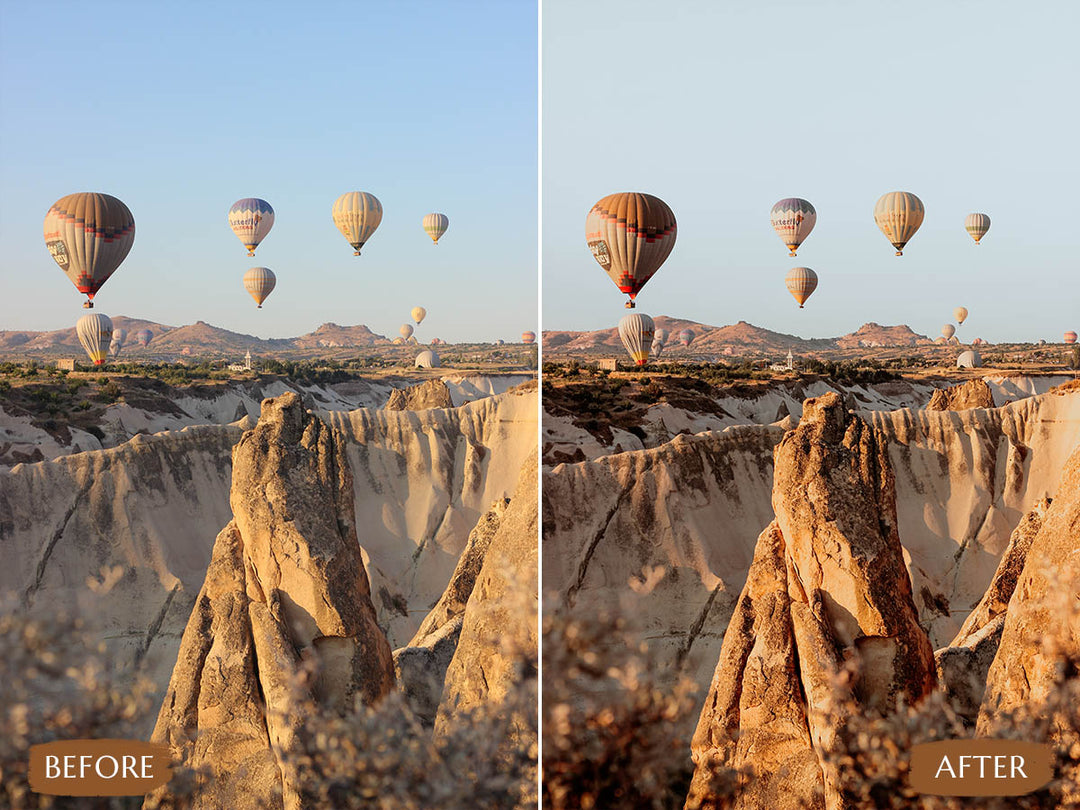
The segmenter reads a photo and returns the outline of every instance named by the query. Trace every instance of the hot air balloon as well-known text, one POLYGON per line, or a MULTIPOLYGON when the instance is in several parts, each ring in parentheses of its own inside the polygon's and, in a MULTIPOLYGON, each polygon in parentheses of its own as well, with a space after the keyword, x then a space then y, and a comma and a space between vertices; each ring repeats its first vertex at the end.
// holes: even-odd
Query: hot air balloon
POLYGON ((246 272, 243 278, 244 287, 257 304, 257 308, 262 308, 262 304, 276 286, 276 275, 267 267, 253 267, 246 272))
POLYGON ((961 326, 968 315, 968 310, 964 307, 956 307, 953 312, 954 318, 961 326))
POLYGON ((655 332, 654 322, 650 316, 640 313, 631 313, 624 316, 618 324, 618 331, 623 344, 627 351, 638 367, 646 366, 648 359, 655 332))
POLYGON ((815 271, 806 267, 795 267, 790 270, 786 276, 785 283, 788 290, 802 308, 806 301, 818 286, 818 277, 815 271))
POLYGON ((399 332, 403 338, 407 340, 407 339, 413 335, 414 329, 412 325, 408 324, 404 324, 400 327, 399 332))
POLYGON ((332 209, 332 216, 335 225, 354 249, 354 255, 359 256, 360 250, 380 224, 383 214, 381 203, 373 194, 355 191, 341 195, 335 202, 332 209))
POLYGON ((877 225, 896 249, 896 255, 901 257, 903 249, 917 231, 923 222, 925 211, 922 201, 915 195, 909 192, 890 192, 880 197, 875 205, 874 218, 877 225))
POLYGON ((972 346, 986 345, 986 341, 980 337, 976 337, 972 342, 972 346))
POLYGON ((662 353, 664 346, 663 342, 654 337, 650 349, 650 353, 654 361, 659 359, 662 353))
POLYGON ((121 348, 125 344, 127 337, 127 330, 118 327, 113 330, 112 342, 119 344, 121 348))
POLYGON ((88 313, 80 318, 76 325, 76 333, 81 344, 96 367, 105 364, 113 334, 113 328, 111 320, 105 315, 98 313, 88 313))
POLYGON ((596 260, 623 293, 628 294, 630 299, 625 306, 633 309, 636 295, 666 260, 674 245, 676 237, 676 220, 670 208, 657 197, 642 193, 616 193, 603 198, 592 207, 586 219, 586 241, 596 260))
POLYGON ((942 336, 947 340, 951 339, 954 335, 956 330, 952 324, 946 324, 942 327, 941 332, 942 336))
POLYGON ((1064 342, 1071 345, 1077 343, 1077 333, 1074 331, 1066 331, 1063 336, 1064 342))
POLYGON ((439 356, 433 350, 424 350, 417 355, 415 359, 414 367, 421 368, 439 368, 441 364, 439 356))
POLYGON ((988 215, 981 213, 970 213, 965 220, 965 228, 972 237, 977 245, 981 239, 988 231, 990 227, 991 221, 988 215))
POLYGON ((957 359, 957 368, 977 368, 982 366, 982 360, 980 354, 976 351, 972 350, 968 350, 961 353, 957 359))
POLYGON ((786 198, 777 202, 772 208, 770 214, 771 223, 774 229, 788 248, 791 256, 795 256, 797 249, 811 232, 816 222, 816 211, 809 201, 799 198, 786 198))
POLYGON ((440 213, 431 213, 424 216, 423 221, 423 227, 426 233, 432 238, 433 242, 437 245, 439 239, 447 230, 449 223, 448 217, 440 213))
POLYGON ((526 331, 522 333, 521 338, 522 343, 527 345, 531 345, 535 343, 536 337, 535 333, 531 331, 526 331))
POLYGON ((661 328, 657 328, 655 331, 655 335, 654 339, 658 340, 662 343, 666 344, 669 336, 669 332, 665 329, 661 328))
POLYGON ((248 256, 253 256, 256 248, 266 236, 273 226, 275 217, 273 209, 267 201, 257 198, 245 198, 237 201, 230 208, 228 214, 228 222, 230 227, 248 251, 248 256))
POLYGON ((688 347, 691 343, 694 337, 693 332, 689 329, 684 329, 679 334, 679 340, 683 347, 688 347))
POLYGON ((422 307, 418 306, 411 309, 411 315, 416 324, 418 325, 422 322, 426 315, 426 309, 422 307))
POLYGON ((405 338, 398 336, 400 337, 395 337, 392 341, 392 345, 405 345, 405 338))
POLYGON ((43 230, 46 245, 57 264, 75 285, 79 292, 88 295, 83 308, 92 308, 94 295, 125 259, 133 246, 135 227, 133 216, 125 204, 117 198, 102 193, 77 193, 63 197, 51 206, 45 217, 43 230))
POLYGON ((136 332, 133 336, 140 346, 147 347, 153 338, 153 332, 148 329, 143 329, 136 332))

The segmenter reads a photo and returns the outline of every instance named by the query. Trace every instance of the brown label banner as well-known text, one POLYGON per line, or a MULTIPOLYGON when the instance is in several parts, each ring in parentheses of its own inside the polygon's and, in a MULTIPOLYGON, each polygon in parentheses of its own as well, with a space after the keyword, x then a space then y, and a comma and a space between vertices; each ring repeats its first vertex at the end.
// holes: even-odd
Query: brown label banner
POLYGON ((172 776, 172 763, 169 748, 164 745, 129 739, 100 739, 96 740, 69 740, 36 745, 30 748, 29 781, 31 789, 40 794, 70 796, 113 796, 142 795, 167 782, 172 776))
POLYGON ((955 739, 915 745, 912 749, 909 781, 912 788, 920 793, 945 796, 1015 796, 1032 792, 1047 785, 1053 777, 1052 764, 1054 756, 1052 746, 1032 742, 998 739, 955 739))

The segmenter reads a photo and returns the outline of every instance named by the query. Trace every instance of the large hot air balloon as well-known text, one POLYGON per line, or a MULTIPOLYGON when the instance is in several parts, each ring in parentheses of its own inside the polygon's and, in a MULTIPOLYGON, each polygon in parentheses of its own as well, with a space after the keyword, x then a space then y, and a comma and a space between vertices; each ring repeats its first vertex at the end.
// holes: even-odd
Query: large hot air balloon
POLYGON ((125 259, 133 246, 135 225, 131 212, 123 202, 107 194, 85 192, 65 196, 51 206, 45 217, 43 230, 46 245, 55 261, 80 292, 88 296, 83 308, 92 308, 94 295, 125 259))
POLYGON ((815 271, 806 267, 795 267, 790 270, 786 276, 785 283, 788 290, 799 304, 800 309, 806 301, 818 286, 818 277, 815 271))
POLYGON ((432 238, 433 242, 437 245, 439 239, 447 230, 449 223, 448 217, 440 213, 431 213, 424 216, 423 221, 423 227, 426 233, 432 238))
POLYGON ((951 339, 955 335, 956 329, 952 324, 945 324, 941 330, 941 335, 947 340, 951 339))
POLYGON ((153 338, 153 332, 148 329, 143 329, 136 332, 133 336, 140 346, 147 347, 153 338))
POLYGON ((965 228, 972 237, 977 245, 981 239, 988 231, 990 227, 991 221, 988 215, 981 213, 970 213, 965 220, 965 228))
POLYGON ((670 208, 657 197, 642 193, 616 193, 603 198, 592 207, 586 219, 586 241, 596 260, 623 293, 631 297, 625 307, 633 308, 636 295, 666 260, 674 245, 676 237, 676 220, 670 208))
POLYGON ((105 364, 113 334, 113 328, 111 320, 105 315, 98 313, 88 313, 80 318, 76 325, 76 333, 81 344, 96 367, 105 364))
POLYGON ((874 212, 875 222, 896 249, 896 255, 901 257, 903 249, 923 223, 925 211, 922 201, 915 195, 909 192, 891 192, 881 196, 875 205, 874 212))
POLYGON ((954 318, 961 326, 968 315, 968 310, 964 307, 961 306, 954 309, 954 318))
POLYGON ((650 349, 650 353, 653 360, 658 360, 662 353, 664 347, 664 343, 654 336, 650 349))
POLYGON ((419 353, 415 359, 414 367, 421 368, 435 368, 440 367, 441 363, 438 354, 431 350, 424 350, 419 353))
POLYGON ((535 343, 536 337, 535 333, 531 331, 526 331, 522 333, 521 338, 522 343, 527 345, 531 345, 535 343))
POLYGON ((257 198, 245 198, 239 200, 232 205, 228 213, 228 222, 230 227, 248 251, 248 256, 253 256, 256 248, 266 236, 273 226, 275 217, 273 209, 267 201, 257 198))
POLYGON ((381 203, 373 194, 355 191, 341 195, 335 202, 332 209, 332 216, 335 225, 354 249, 354 255, 359 256, 360 250, 380 224, 383 214, 381 203))
POLYGON ((683 347, 688 347, 694 338, 693 332, 689 329, 685 329, 679 332, 679 338, 680 342, 683 347))
POLYGON ((809 201, 799 198, 786 198, 773 205, 770 214, 771 224, 789 250, 791 256, 795 256, 797 249, 811 232, 816 222, 816 211, 809 201))
POLYGON ((399 332, 403 338, 407 340, 407 339, 413 335, 414 331, 414 327, 410 324, 404 324, 400 327, 399 332))
POLYGON ((1066 331, 1063 336, 1064 342, 1071 345, 1077 343, 1077 333, 1074 331, 1066 331))
POLYGON ((276 285, 276 275, 267 267, 254 267, 245 272, 243 279, 244 287, 257 304, 257 308, 262 308, 262 303, 274 289, 276 285))
POLYGON ((418 325, 422 322, 426 315, 426 309, 422 307, 418 306, 411 309, 411 315, 416 324, 418 325))
POLYGON ((640 313, 629 313, 622 318, 618 325, 618 331, 623 344, 629 354, 637 366, 641 367, 647 365, 655 331, 654 322, 650 316, 640 313))

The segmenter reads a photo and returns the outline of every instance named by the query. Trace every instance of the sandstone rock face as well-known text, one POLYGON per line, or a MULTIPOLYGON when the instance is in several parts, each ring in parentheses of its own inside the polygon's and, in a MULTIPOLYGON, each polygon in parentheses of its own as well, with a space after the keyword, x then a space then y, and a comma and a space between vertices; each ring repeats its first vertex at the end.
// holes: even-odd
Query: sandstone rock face
MULTIPOLYGON (((444 734, 453 723, 456 715, 484 704, 500 703, 513 689, 536 688, 536 657, 538 649, 537 619, 538 551, 538 458, 535 450, 522 465, 517 486, 493 536, 465 608, 459 641, 446 673, 444 689, 435 724, 435 735, 444 734), (528 663, 524 672, 521 668, 522 658, 528 663)), ((515 745, 536 745, 535 728, 518 728, 515 745)))
POLYGON ((986 688, 978 720, 978 733, 985 733, 997 716, 1045 700, 1054 683, 1058 653, 1075 658, 1080 654, 1080 613, 1075 606, 1075 596, 1080 590, 1080 483, 1080 452, 1078 448, 1065 467, 1057 496, 1047 510, 1041 527, 1032 542, 1006 612, 999 647, 987 677, 986 688), (1057 650, 1047 648, 1043 643, 1051 640, 1057 644, 1057 650))
POLYGON ((388 410, 423 410, 433 408, 448 408, 453 407, 450 390, 443 380, 433 379, 402 389, 396 388, 392 391, 388 400, 384 407, 388 410))
POLYGON ((927 406, 927 410, 940 411, 959 411, 974 408, 991 408, 995 406, 992 390, 984 379, 974 379, 967 382, 946 388, 935 390, 927 406))
POLYGON ((303 410, 300 398, 292 393, 264 401, 258 426, 245 434, 234 450, 231 502, 235 519, 219 534, 203 588, 184 634, 178 658, 152 739, 170 744, 187 765, 211 769, 211 788, 199 796, 201 808, 299 807, 289 772, 279 765, 272 746, 286 746, 296 730, 287 724, 290 682, 302 658, 317 653, 320 665, 312 696, 322 704, 340 708, 351 705, 354 694, 371 704, 393 689, 394 677, 390 646, 377 624, 351 509, 352 482, 342 440, 326 424, 303 410))

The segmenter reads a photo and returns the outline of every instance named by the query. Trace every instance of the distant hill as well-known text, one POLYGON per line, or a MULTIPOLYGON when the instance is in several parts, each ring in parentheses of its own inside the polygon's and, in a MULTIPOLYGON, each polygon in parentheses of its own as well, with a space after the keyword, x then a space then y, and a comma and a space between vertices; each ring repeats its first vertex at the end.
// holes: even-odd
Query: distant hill
MULTIPOLYGON (((866 323, 853 333, 833 338, 807 338, 776 332, 742 321, 735 324, 717 327, 677 318, 659 316, 653 319, 657 329, 666 329, 669 334, 665 352, 673 352, 683 349, 678 344, 678 333, 688 328, 693 334, 690 352, 723 355, 734 355, 757 352, 816 351, 864 347, 897 347, 921 345, 931 343, 928 337, 917 334, 906 325, 884 326, 874 323, 866 323)), ((560 352, 622 350, 617 328, 584 332, 548 330, 543 332, 543 349, 560 352)))

